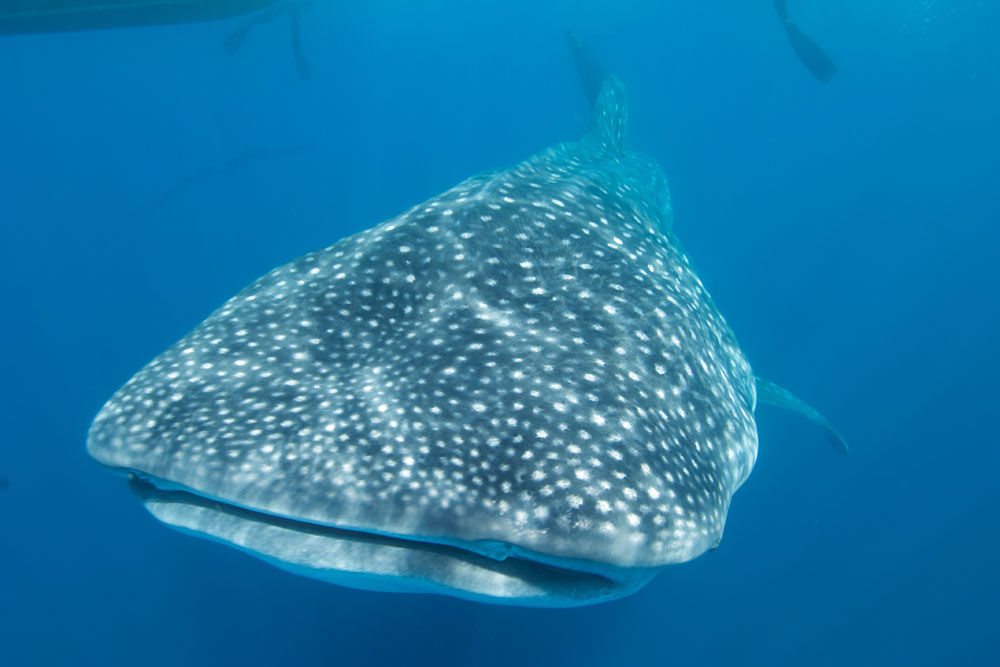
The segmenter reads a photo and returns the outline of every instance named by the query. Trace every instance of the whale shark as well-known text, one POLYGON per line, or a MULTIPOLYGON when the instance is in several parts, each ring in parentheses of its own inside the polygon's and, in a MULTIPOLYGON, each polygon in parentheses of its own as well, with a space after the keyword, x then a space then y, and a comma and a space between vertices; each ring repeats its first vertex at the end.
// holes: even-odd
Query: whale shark
POLYGON ((752 471, 758 449, 755 410, 759 401, 776 402, 822 424, 840 449, 844 440, 820 414, 779 386, 758 379, 672 231, 672 208, 666 177, 655 161, 629 146, 627 91, 620 79, 606 74, 580 43, 572 42, 593 107, 590 128, 579 141, 556 145, 508 169, 478 174, 396 217, 272 270, 246 288, 136 374, 100 410, 89 431, 87 450, 96 461, 122 474, 153 517, 175 529, 234 547, 289 571, 344 586, 381 591, 439 593, 481 602, 528 606, 568 607, 612 600, 636 591, 667 566, 687 561, 719 545, 732 495, 752 471))

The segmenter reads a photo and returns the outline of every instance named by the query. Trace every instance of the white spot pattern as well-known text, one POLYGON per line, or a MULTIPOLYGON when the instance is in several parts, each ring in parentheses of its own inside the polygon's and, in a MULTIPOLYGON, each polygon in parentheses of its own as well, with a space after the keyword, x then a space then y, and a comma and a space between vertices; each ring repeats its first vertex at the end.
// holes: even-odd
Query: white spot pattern
POLYGON ((719 541, 730 496, 749 473, 756 456, 752 373, 730 332, 670 231, 669 197, 663 172, 651 160, 592 138, 550 149, 507 171, 478 176, 394 219, 274 270, 247 288, 136 375, 105 405, 92 426, 88 449, 99 460, 248 508, 327 525, 421 538, 497 541, 555 557, 582 558, 624 566, 655 566, 690 559, 719 541))

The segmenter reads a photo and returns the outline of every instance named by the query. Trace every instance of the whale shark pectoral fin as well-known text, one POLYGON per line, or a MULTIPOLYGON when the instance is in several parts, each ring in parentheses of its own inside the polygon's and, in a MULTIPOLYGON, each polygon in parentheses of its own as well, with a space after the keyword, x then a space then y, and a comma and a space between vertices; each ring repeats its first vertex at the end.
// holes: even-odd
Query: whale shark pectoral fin
POLYGON ((789 391, 771 382, 755 376, 755 384, 758 403, 766 403, 792 411, 821 426, 826 432, 835 449, 845 455, 850 452, 844 438, 828 419, 812 407, 794 395, 789 391))

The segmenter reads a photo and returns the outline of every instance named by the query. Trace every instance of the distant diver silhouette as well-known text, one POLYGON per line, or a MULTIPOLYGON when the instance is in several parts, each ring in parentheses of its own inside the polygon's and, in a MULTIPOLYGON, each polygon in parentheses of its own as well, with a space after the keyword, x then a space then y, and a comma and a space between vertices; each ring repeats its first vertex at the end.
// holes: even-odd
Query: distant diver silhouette
POLYGON ((301 47, 300 15, 311 7, 311 0, 283 0, 270 5, 255 15, 250 17, 228 36, 224 42, 224 48, 232 55, 241 48, 248 34, 255 26, 271 22, 278 16, 282 14, 287 15, 291 30, 293 55, 298 73, 303 80, 308 80, 310 76, 310 70, 301 47))
POLYGON ((800 30, 790 17, 787 8, 787 0, 774 0, 774 5, 794 52, 805 67, 821 82, 827 83, 836 75, 838 68, 831 58, 808 36, 800 30))
POLYGON ((310 144, 303 144, 294 146, 281 148, 253 148, 222 162, 203 168, 174 184, 146 206, 142 212, 144 214, 154 213, 186 194, 203 182, 214 177, 235 171, 250 163, 268 159, 294 156, 313 150, 314 146, 310 144))

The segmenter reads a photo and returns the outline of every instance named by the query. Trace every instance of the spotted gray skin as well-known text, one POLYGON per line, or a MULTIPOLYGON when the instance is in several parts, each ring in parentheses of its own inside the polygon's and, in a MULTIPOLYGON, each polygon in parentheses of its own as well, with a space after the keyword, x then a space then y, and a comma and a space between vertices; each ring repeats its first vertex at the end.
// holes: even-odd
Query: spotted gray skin
POLYGON ((749 474, 757 454, 754 377, 732 334, 670 231, 671 213, 666 179, 658 165, 627 147, 625 91, 610 77, 602 89, 591 130, 581 141, 553 147, 506 171, 478 175, 404 214, 274 270, 245 289, 131 379, 102 409, 90 429, 88 450, 99 462, 134 476, 137 491, 157 518, 186 531, 231 544, 295 572, 363 588, 436 591, 488 602, 558 606, 590 603, 631 593, 664 566, 692 559, 720 542, 730 497, 749 474))

